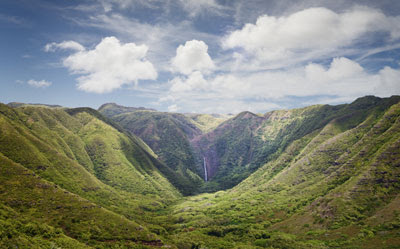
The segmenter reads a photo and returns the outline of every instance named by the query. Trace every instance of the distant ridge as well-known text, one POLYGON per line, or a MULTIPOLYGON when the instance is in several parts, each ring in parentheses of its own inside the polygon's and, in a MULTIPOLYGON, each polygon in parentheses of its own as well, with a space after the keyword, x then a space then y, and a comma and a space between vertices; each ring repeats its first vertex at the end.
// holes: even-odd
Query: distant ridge
POLYGON ((52 108, 62 108, 62 106, 58 105, 43 104, 39 103, 27 103, 15 102, 11 102, 7 104, 8 106, 13 107, 30 106, 40 106, 52 108))

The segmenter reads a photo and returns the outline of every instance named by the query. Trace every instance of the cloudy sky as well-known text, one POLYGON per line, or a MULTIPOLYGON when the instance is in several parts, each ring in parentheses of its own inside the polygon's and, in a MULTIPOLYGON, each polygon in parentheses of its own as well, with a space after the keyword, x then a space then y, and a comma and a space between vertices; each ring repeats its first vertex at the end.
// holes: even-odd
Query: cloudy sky
POLYGON ((70 107, 87 106, 96 108, 107 101, 129 106, 143 106, 163 111, 219 113, 235 113, 245 110, 262 113, 274 109, 291 108, 320 103, 327 104, 348 103, 361 96, 372 95, 384 97, 400 94, 400 1, 396 0, 334 0, 242 0, 94 0, 80 1, 26 0, 1 0, 0 8, 0 103, 16 102, 56 104, 70 107))

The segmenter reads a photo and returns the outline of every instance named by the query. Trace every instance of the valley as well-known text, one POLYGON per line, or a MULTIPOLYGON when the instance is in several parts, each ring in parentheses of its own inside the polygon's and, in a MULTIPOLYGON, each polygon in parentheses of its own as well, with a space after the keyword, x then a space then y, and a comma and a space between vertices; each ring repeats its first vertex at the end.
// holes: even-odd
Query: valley
POLYGON ((99 109, 21 104, 0 105, 0 248, 7 248, 177 248, 399 248, 400 242, 400 97, 380 98, 367 95, 349 104, 335 105, 315 105, 297 109, 272 111, 264 114, 245 112, 234 115, 187 114, 160 112, 153 109, 126 107, 111 103, 102 105, 99 109))

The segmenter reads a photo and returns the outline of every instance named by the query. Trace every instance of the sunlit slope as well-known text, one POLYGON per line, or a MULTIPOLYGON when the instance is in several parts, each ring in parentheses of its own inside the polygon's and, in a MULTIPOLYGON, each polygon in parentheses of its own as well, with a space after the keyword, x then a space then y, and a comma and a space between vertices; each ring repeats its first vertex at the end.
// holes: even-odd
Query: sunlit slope
POLYGON ((168 179, 176 183, 175 186, 179 186, 180 191, 186 195, 196 193, 203 182, 199 175, 202 171, 202 167, 197 167, 196 159, 190 144, 190 139, 201 134, 201 130, 195 126, 193 122, 187 117, 181 114, 159 112, 152 110, 125 107, 114 104, 106 104, 100 107, 99 111, 113 120, 125 129, 141 138, 145 143, 149 145, 152 149, 165 164, 176 173, 176 177, 168 179))
MULTIPOLYGON (((225 248, 233 248, 237 246, 285 248, 395 248, 399 246, 400 218, 399 207, 400 177, 400 106, 394 97, 379 104, 374 104, 369 112, 343 116, 333 119, 321 128, 293 141, 274 159, 264 165, 236 187, 226 192, 222 191, 193 197, 175 207, 175 233, 170 239, 183 244, 190 245, 201 244, 205 245, 212 244, 216 247, 225 248)), ((356 103, 350 108, 355 109, 368 103, 364 101, 356 103)))
POLYGON ((0 170, 1 192, 0 197, 2 201, 0 205, 0 231, 1 237, 0 248, 88 248, 92 246, 109 246, 115 244, 127 244, 133 246, 140 244, 153 243, 160 241, 156 236, 135 222, 110 211, 97 204, 65 190, 53 183, 49 182, 22 166, 13 162, 4 156, 0 154, 0 170), (116 239, 121 242, 113 243, 116 239))
POLYGON ((234 116, 231 114, 198 114, 186 113, 185 116, 189 117, 198 128, 204 133, 210 132, 223 122, 232 117, 234 116))
MULTIPOLYGON (((15 184, 17 193, 11 192, 14 188, 3 188, 2 194, 6 197, 13 196, 18 200, 22 195, 31 198, 35 193, 35 188, 23 185, 35 180, 37 177, 19 176, 20 172, 32 172, 52 185, 51 189, 57 189, 58 193, 63 193, 62 189, 73 194, 77 202, 83 198, 87 200, 87 206, 100 208, 88 212, 98 213, 102 210, 111 217, 101 217, 119 228, 115 230, 113 239, 124 233, 125 222, 131 224, 133 233, 129 235, 132 241, 147 240, 138 236, 144 231, 148 221, 146 211, 163 209, 165 205, 177 199, 180 194, 161 172, 169 173, 169 169, 152 157, 150 149, 142 146, 142 141, 130 135, 125 134, 105 121, 96 111, 88 109, 65 110, 42 107, 20 107, 15 109, 0 104, 0 150, 2 158, 2 169, 13 173, 3 175, 2 186, 15 184), (142 224, 144 228, 137 228, 137 223, 142 224)), ((37 212, 37 216, 47 217, 46 209, 54 209, 54 206, 48 207, 49 202, 34 207, 28 201, 19 204, 29 218, 30 212, 37 212)), ((73 206, 62 210, 70 214, 80 214, 82 207, 74 205, 74 201, 67 198, 51 196, 52 191, 38 194, 53 199, 59 198, 59 205, 69 203, 73 206)), ((83 238, 77 238, 79 232, 72 236, 68 229, 73 229, 73 223, 66 225, 48 221, 49 225, 63 230, 66 234, 83 242, 83 238)), ((94 236, 85 239, 95 243, 104 240, 94 236)), ((107 234, 100 226, 98 233, 107 234)), ((13 208, 12 202, 4 205, 13 208)), ((109 224, 105 222, 104 228, 109 224)))
POLYGON ((275 159, 294 141, 321 129, 334 120, 345 120, 340 123, 340 129, 344 130, 352 128, 364 121, 368 116, 375 112, 381 112, 399 101, 399 97, 395 97, 383 99, 371 96, 358 99, 350 104, 334 106, 326 105, 318 105, 297 109, 272 111, 261 116, 248 112, 244 112, 224 122, 211 132, 196 138, 193 143, 197 153, 205 157, 208 165, 211 181, 207 187, 211 190, 225 189, 230 188, 239 183, 260 167, 267 162, 275 159))

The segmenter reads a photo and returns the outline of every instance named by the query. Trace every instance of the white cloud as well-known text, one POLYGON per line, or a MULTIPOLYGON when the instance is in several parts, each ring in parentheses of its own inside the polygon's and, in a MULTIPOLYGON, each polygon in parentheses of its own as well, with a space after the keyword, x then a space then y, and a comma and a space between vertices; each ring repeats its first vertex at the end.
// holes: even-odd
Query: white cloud
MULTIPOLYGON (((83 27, 117 35, 120 40, 128 40, 138 44, 147 44, 146 52, 135 60, 147 70, 125 70, 126 63, 119 63, 125 56, 119 55, 112 59, 101 56, 98 47, 85 50, 77 46, 63 62, 73 73, 78 74, 79 89, 92 92, 108 92, 127 84, 132 84, 142 79, 155 79, 157 75, 156 71, 173 72, 170 78, 154 84, 144 84, 134 89, 161 101, 164 108, 213 112, 233 112, 245 110, 262 111, 268 108, 279 108, 284 98, 310 97, 310 101, 325 98, 323 103, 338 103, 351 100, 362 95, 370 94, 385 96, 398 93, 400 88, 395 80, 398 76, 399 70, 388 67, 376 72, 385 64, 371 64, 375 73, 371 73, 356 62, 363 64, 365 57, 382 57, 372 55, 397 48, 400 35, 400 17, 384 15, 380 10, 364 8, 344 0, 339 2, 347 4, 319 4, 313 0, 288 8, 285 3, 273 4, 262 4, 258 1, 250 3, 237 2, 234 6, 240 5, 249 11, 238 13, 243 17, 235 25, 247 24, 223 37, 219 36, 215 32, 205 33, 204 18, 193 18, 206 13, 221 10, 221 14, 234 14, 232 9, 221 9, 230 4, 214 0, 175 0, 171 1, 153 0, 98 0, 104 4, 97 4, 97 8, 87 15, 75 15, 70 20, 83 27), (150 21, 133 14, 144 9, 156 17, 150 21), (311 62, 333 60, 329 65, 311 62), (316 5, 331 8, 309 8, 316 5), (89 59, 90 54, 96 54, 95 59, 89 59), (133 71, 137 76, 126 76, 133 71), (357 62, 345 58, 358 58, 357 62), (104 61, 111 62, 110 68, 104 61), (382 48, 375 48, 378 42, 382 48), (182 10, 188 13, 189 17, 182 10)), ((231 16, 217 18, 218 24, 213 31, 229 28, 226 23, 233 20, 231 16)), ((73 49, 73 46, 49 44, 49 51, 60 49, 73 49)), ((143 46, 135 46, 135 50, 140 51, 143 46)), ((118 50, 125 45, 119 44, 118 50)), ((295 100, 296 104, 304 100, 295 100)))
POLYGON ((177 112, 179 109, 177 105, 175 104, 168 106, 168 112, 177 112))
POLYGON ((28 80, 27 83, 29 85, 36 88, 45 88, 50 86, 53 84, 50 82, 45 80, 41 80, 39 81, 31 79, 32 80, 28 80))
POLYGON ((70 50, 77 51, 84 51, 85 49, 82 45, 74 41, 64 41, 60 43, 54 43, 56 42, 50 43, 45 45, 44 50, 47 52, 52 52, 56 51, 56 49, 70 50))
POLYGON ((180 43, 182 44, 189 40, 201 40, 208 44, 215 44, 216 47, 220 36, 199 31, 194 28, 192 22, 185 20, 181 21, 178 23, 173 23, 166 21, 162 21, 152 24, 141 22, 137 19, 112 12, 113 13, 102 14, 91 16, 87 19, 77 18, 72 21, 83 27, 88 27, 103 30, 117 34, 119 38, 132 41, 138 44, 146 44, 149 48, 147 58, 154 63, 154 65, 158 71, 168 71, 171 69, 170 64, 170 59, 175 56, 176 49, 180 43))
POLYGON ((160 101, 178 104, 199 112, 234 112, 246 110, 250 110, 258 112, 280 107, 279 103, 294 96, 299 97, 314 97, 319 100, 324 95, 323 103, 339 103, 345 101, 351 101, 360 96, 371 95, 386 97, 400 93, 400 85, 398 81, 400 77, 400 70, 387 67, 374 74, 368 73, 356 62, 343 57, 333 59, 329 66, 313 63, 285 70, 277 70, 246 74, 232 74, 228 73, 204 78, 200 72, 194 72, 186 78, 178 77, 171 81, 170 89, 166 96, 161 97, 160 101))
POLYGON ((379 78, 380 84, 377 85, 375 89, 374 89, 377 96, 380 96, 385 97, 391 95, 400 95, 400 69, 395 69, 388 67, 384 67, 379 73, 379 78))
POLYGON ((89 92, 100 93, 107 93, 119 88, 126 84, 136 83, 140 80, 153 80, 157 78, 157 73, 152 64, 152 63, 145 59, 148 48, 146 45, 138 45, 131 43, 121 44, 117 38, 113 37, 106 37, 92 50, 87 50, 83 49, 74 53, 63 60, 63 65, 69 69, 74 74, 83 75, 78 78, 78 89, 89 92))
POLYGON ((196 71, 192 73, 186 78, 187 77, 176 77, 170 82, 172 85, 170 89, 173 92, 183 92, 195 90, 197 91, 206 90, 209 86, 208 82, 204 79, 204 77, 202 73, 198 71, 196 71))
POLYGON ((400 37, 400 17, 388 17, 378 10, 363 8, 356 8, 344 13, 337 13, 325 8, 310 8, 292 14, 288 16, 278 17, 264 15, 259 17, 255 24, 250 23, 246 24, 243 28, 232 32, 225 37, 222 42, 222 46, 226 49, 240 48, 257 59, 264 62, 279 61, 285 59, 293 59, 302 56, 306 60, 312 59, 313 55, 320 57, 322 55, 331 54, 337 49, 353 45, 363 39, 368 34, 379 31, 387 32, 393 40, 400 37))
POLYGON ((173 70, 187 75, 191 74, 194 71, 200 71, 203 73, 209 72, 215 68, 214 63, 208 53, 208 46, 202 41, 194 40, 186 41, 185 45, 179 45, 176 51, 176 55, 171 61, 173 68, 173 70))
POLYGON ((356 75, 361 75, 365 74, 364 70, 358 63, 346 58, 343 57, 339 58, 334 58, 331 63, 329 69, 326 69, 322 66, 318 64, 310 64, 305 67, 305 78, 311 81, 318 81, 323 83, 335 81, 345 80, 351 78, 356 75))

